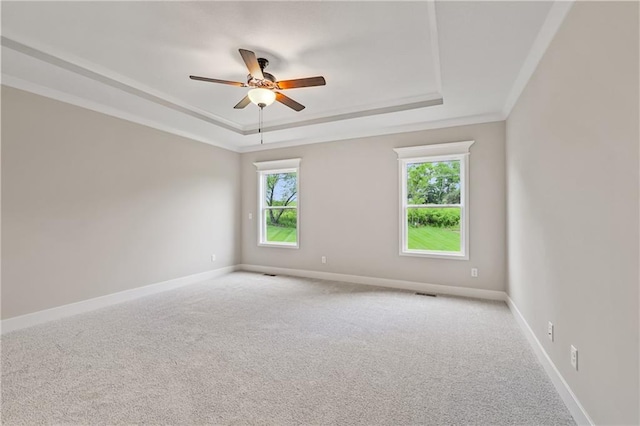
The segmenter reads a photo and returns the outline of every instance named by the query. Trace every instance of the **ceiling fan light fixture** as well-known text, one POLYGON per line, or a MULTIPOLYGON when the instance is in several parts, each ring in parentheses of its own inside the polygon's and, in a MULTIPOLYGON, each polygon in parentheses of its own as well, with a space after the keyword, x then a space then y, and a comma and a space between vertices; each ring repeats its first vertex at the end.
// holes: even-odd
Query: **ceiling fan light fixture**
POLYGON ((246 83, 234 81, 216 79, 191 75, 190 79, 214 83, 230 85, 240 87, 250 87, 249 92, 232 108, 237 109, 242 109, 252 103, 260 107, 261 111, 265 107, 271 105, 275 100, 297 112, 302 111, 306 107, 283 94, 281 90, 306 87, 323 86, 327 84, 323 76, 319 76, 279 81, 271 74, 263 72, 264 68, 268 65, 268 60, 264 58, 257 58, 254 52, 244 49, 239 49, 240 54, 249 72, 246 83))
POLYGON ((260 107, 270 106, 276 99, 276 93, 271 90, 263 88, 255 88, 248 91, 248 96, 252 103, 260 107))

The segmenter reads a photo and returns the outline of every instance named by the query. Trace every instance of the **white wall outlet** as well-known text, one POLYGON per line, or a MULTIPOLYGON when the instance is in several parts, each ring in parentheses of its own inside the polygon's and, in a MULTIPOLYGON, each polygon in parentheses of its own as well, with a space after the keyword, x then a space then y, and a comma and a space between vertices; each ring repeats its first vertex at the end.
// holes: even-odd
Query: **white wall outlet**
POLYGON ((572 345, 571 346, 571 364, 577 372, 578 368, 578 351, 576 347, 572 345))
POLYGON ((251 213, 248 214, 248 219, 251 220, 252 220, 253 216, 253 214, 251 213))
POLYGON ((475 278, 476 277, 478 277, 478 268, 471 268, 471 276, 475 278))
POLYGON ((215 262, 216 260, 216 256, 217 255, 213 254, 211 256, 211 262, 215 262))
POLYGON ((327 263, 327 259, 326 256, 322 256, 321 258, 321 262, 322 264, 326 264, 327 263))
POLYGON ((554 327, 552 323, 550 322, 548 322, 548 336, 549 340, 554 341, 554 327))

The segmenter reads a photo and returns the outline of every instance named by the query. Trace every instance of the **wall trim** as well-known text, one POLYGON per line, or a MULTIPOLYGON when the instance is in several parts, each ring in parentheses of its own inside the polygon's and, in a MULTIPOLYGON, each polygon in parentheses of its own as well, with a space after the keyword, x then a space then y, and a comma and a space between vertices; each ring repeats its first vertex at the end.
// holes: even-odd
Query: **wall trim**
POLYGON ((424 158, 428 159, 434 156, 447 156, 468 154, 470 148, 475 142, 475 140, 467 140, 469 141, 453 142, 447 142, 443 143, 414 146, 410 146, 397 148, 393 148, 400 160, 407 159, 415 160, 424 158))
POLYGON ((325 272, 308 270, 293 269, 247 264, 238 264, 236 270, 252 272, 286 275, 307 278, 328 280, 399 289, 482 299, 505 301, 530 345, 561 398, 577 424, 591 426, 595 424, 567 383, 539 341, 515 304, 506 292, 500 291, 424 283, 418 282, 325 272))
POLYGON ((263 171, 274 172, 287 170, 292 169, 296 169, 300 167, 301 158, 292 158, 290 159, 284 159, 280 160, 266 161, 255 162, 252 164, 256 167, 257 171, 263 171))
MULTIPOLYGON (((37 60, 73 73, 156 104, 244 136, 260 133, 255 125, 244 125, 194 106, 160 91, 146 86, 142 83, 85 60, 45 45, 23 40, 14 34, 3 34, 0 38, 0 42, 2 46, 37 60)), ((363 108, 340 109, 317 116, 307 116, 306 120, 292 119, 267 124, 262 131, 274 131, 364 117, 429 107, 443 104, 441 89, 439 50, 435 49, 433 53, 435 58, 434 71, 439 91, 403 100, 399 103, 388 103, 384 104, 372 103, 363 108)), ((432 0, 429 5, 430 15, 434 15, 431 19, 435 21, 435 7, 432 0)), ((437 28, 430 28, 431 35, 437 37, 437 28)))
POLYGON ((4 334, 18 330, 125 302, 223 276, 235 271, 241 271, 287 275, 306 278, 336 281, 366 285, 481 299, 505 301, 537 357, 577 424, 593 426, 594 423, 551 359, 516 305, 506 292, 500 291, 399 280, 336 273, 245 264, 238 264, 169 280, 119 292, 6 319, 0 322, 0 333, 4 334))
POLYGON ((235 152, 239 152, 237 147, 218 142, 212 139, 206 139, 194 134, 180 130, 176 128, 121 110, 104 105, 103 104, 79 97, 15 77, 3 74, 1 74, 2 85, 31 93, 88 110, 103 114, 157 130, 221 148, 227 150, 235 152))
POLYGON ((510 297, 505 292, 505 300, 517 322, 521 328, 532 348, 560 396, 572 415, 577 424, 582 425, 596 425, 594 423, 553 362, 518 308, 510 297))
MULTIPOLYGON (((341 112, 328 113, 323 115, 317 114, 306 116, 310 118, 303 120, 291 120, 271 123, 262 128, 262 132, 271 132, 321 124, 372 116, 425 108, 444 104, 442 95, 437 93, 424 95, 416 101, 412 101, 414 98, 398 104, 387 104, 380 106, 372 104, 364 109, 359 108, 339 109, 336 111, 345 111, 341 112)), ((243 135, 260 134, 258 127, 252 127, 246 126, 246 130, 243 130, 243 135)))
POLYGON ((241 154, 251 152, 262 151, 329 142, 347 141, 365 138, 391 135, 453 127, 500 122, 506 119, 502 112, 484 114, 424 122, 414 122, 382 129, 368 130, 361 129, 353 132, 279 142, 275 142, 262 145, 238 146, 223 143, 217 140, 206 138, 151 120, 98 103, 8 75, 1 74, 1 84, 10 87, 76 106, 158 130, 241 154))
POLYGON ((132 79, 118 74, 105 68, 49 47, 38 46, 32 42, 19 41, 14 35, 10 36, 5 34, 0 37, 0 45, 43 62, 66 70, 89 79, 154 103, 239 134, 243 134, 242 128, 235 123, 222 117, 192 106, 172 97, 167 94, 145 86, 141 83, 132 79))
POLYGON ((182 287, 191 284, 216 278, 237 270, 237 266, 229 266, 148 285, 93 298, 44 310, 2 320, 0 324, 1 334, 30 327, 47 322, 87 312, 150 295, 182 287))
POLYGON ((352 275, 318 271, 273 267, 260 265, 244 264, 239 264, 236 269, 249 272, 269 273, 279 275, 287 275, 299 277, 337 281, 375 286, 441 294, 474 298, 505 301, 506 292, 500 291, 434 284, 411 281, 399 280, 356 275, 352 275))
POLYGON ((399 256, 407 256, 426 257, 457 260, 469 260, 469 254, 469 166, 469 149, 475 143, 474 139, 469 141, 453 142, 398 148, 394 149, 398 157, 399 211, 399 233, 401 237, 399 243, 399 256), (458 203, 449 205, 460 209, 460 250, 456 252, 449 252, 419 249, 410 249, 408 243, 408 210, 409 206, 407 184, 408 177, 407 170, 410 163, 423 162, 447 161, 454 160, 459 162, 459 181, 460 199, 458 203))
POLYGON ((243 153, 263 151, 329 142, 346 141, 375 137, 430 130, 480 124, 487 124, 504 121, 506 118, 502 112, 491 113, 445 119, 423 122, 413 122, 405 124, 391 126, 386 128, 364 129, 325 136, 310 136, 303 139, 294 139, 286 141, 276 142, 260 145, 260 144, 241 147, 238 152, 243 153))

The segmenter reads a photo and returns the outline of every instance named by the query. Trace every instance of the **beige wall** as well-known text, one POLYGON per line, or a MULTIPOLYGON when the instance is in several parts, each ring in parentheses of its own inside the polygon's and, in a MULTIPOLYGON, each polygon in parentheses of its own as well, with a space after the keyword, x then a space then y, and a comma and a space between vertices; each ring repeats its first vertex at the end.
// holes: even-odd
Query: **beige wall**
POLYGON ((242 262, 249 264, 356 275, 494 290, 505 290, 505 245, 504 122, 484 124, 310 145, 242 154, 243 209, 242 262), (470 257, 469 261, 399 256, 399 178, 397 154, 392 149, 399 147, 468 140, 477 141, 470 149, 470 257), (257 175, 253 162, 290 158, 301 157, 300 182, 300 249, 257 247, 257 175), (470 278, 471 266, 479 268, 479 278, 470 278), (321 256, 327 256, 328 264, 321 264, 321 256), (253 213, 254 219, 248 220, 248 213, 253 213))
POLYGON ((10 88, 2 87, 2 317, 6 318, 239 263, 239 154, 151 129, 146 127, 10 88), (211 263, 211 254, 217 254, 217 262, 211 263))
POLYGON ((576 3, 572 9, 506 123, 500 122, 248 153, 241 155, 14 89, 2 87, 2 319, 239 263, 358 275, 493 290, 507 290, 567 382, 597 424, 639 424, 639 239, 638 3, 576 3), (398 256, 398 164, 392 148, 475 139, 470 160, 470 259, 466 261, 398 256), (300 249, 257 247, 256 172, 252 162, 301 157, 300 190, 300 249), (568 364, 570 344, 579 348, 579 373, 568 364), (556 341, 546 339, 547 320, 555 323, 556 341), (470 267, 479 267, 479 278, 470 277, 470 267))
POLYGON ((576 2, 507 121, 508 243, 508 291, 559 370, 596 424, 639 424, 638 322, 639 194, 638 3, 604 3, 576 2), (570 344, 579 349, 579 372, 574 371, 570 364, 570 344), (548 320, 556 326, 556 341, 552 343, 545 337, 548 320))

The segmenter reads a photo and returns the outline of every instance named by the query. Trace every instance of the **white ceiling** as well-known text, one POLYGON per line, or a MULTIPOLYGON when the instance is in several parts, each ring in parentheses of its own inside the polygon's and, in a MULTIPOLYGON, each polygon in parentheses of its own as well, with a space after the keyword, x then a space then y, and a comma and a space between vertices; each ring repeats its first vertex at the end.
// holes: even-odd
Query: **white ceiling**
POLYGON ((456 123, 501 120, 536 62, 531 56, 539 56, 558 25, 559 10, 552 2, 358 2, 3 2, 2 7, 2 83, 14 86, 209 143, 240 151, 412 130, 456 123), (246 82, 247 71, 237 49, 246 48, 269 60, 268 71, 280 80, 323 75, 327 81, 327 86, 286 90, 285 94, 308 107, 299 113, 277 103, 264 110, 265 145, 261 148, 257 131, 258 109, 253 104, 242 110, 232 109, 248 89, 189 80, 190 74, 246 82))

